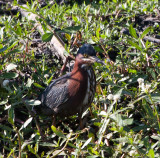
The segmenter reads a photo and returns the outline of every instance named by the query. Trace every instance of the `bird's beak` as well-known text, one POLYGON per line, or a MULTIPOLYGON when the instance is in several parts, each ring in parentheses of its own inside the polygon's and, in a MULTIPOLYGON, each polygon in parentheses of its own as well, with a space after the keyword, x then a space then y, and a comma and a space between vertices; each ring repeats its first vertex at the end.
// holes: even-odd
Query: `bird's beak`
POLYGON ((105 65, 105 63, 97 57, 95 56, 90 56, 86 58, 84 56, 82 60, 87 63, 90 64, 92 64, 96 62, 101 64, 104 65, 105 65))

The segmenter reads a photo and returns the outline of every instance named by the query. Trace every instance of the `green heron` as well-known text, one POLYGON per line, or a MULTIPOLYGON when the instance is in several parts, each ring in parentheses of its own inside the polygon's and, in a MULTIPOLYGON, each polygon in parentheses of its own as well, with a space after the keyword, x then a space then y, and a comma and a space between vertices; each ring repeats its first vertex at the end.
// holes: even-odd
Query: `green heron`
POLYGON ((94 98, 95 93, 96 89, 96 79, 94 71, 91 65, 92 64, 96 62, 103 64, 103 63, 97 56, 96 58, 96 53, 93 47, 89 44, 84 44, 78 51, 76 57, 74 66, 72 71, 71 72, 56 79, 48 86, 40 96, 39 99, 41 102, 41 112, 45 115, 53 115, 55 119, 57 117, 55 116, 64 117, 71 116, 77 114, 78 112, 78 116, 80 120, 80 125, 81 129, 83 127, 81 118, 82 114, 91 104, 94 98))

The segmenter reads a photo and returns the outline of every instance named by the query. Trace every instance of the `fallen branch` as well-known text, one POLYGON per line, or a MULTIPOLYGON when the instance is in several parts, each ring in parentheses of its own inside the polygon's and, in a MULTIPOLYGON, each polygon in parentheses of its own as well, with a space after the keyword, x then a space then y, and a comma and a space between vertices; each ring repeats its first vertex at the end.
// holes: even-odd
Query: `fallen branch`
MULTIPOLYGON (((63 41, 61 39, 56 33, 55 30, 54 32, 50 26, 48 26, 48 29, 52 31, 54 35, 53 36, 50 42, 51 45, 53 45, 57 52, 59 57, 61 57, 61 58, 64 64, 66 59, 66 58, 64 54, 65 50, 63 41)), ((27 12, 26 10, 19 7, 19 12, 20 10, 21 15, 25 17, 29 20, 35 21, 34 27, 35 25, 39 31, 43 36, 44 32, 43 29, 41 25, 36 19, 38 16, 39 18, 39 16, 30 12, 27 12)), ((27 5, 22 5, 24 9, 25 7, 27 10, 27 5)))
POLYGON ((154 43, 160 43, 160 39, 159 39, 152 37, 146 36, 143 38, 146 42, 147 40, 154 43))

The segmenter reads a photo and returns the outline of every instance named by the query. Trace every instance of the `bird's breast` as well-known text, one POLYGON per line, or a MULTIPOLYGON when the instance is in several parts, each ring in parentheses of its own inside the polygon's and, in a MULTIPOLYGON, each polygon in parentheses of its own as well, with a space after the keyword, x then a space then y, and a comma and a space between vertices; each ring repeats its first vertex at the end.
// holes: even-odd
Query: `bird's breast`
POLYGON ((94 72, 92 68, 89 68, 87 71, 87 88, 85 96, 83 101, 83 105, 85 106, 89 106, 92 102, 95 94, 96 88, 96 80, 94 72))
POLYGON ((88 75, 86 71, 78 71, 74 72, 71 76, 71 77, 69 81, 69 92, 70 96, 75 98, 76 100, 78 97, 78 100, 81 100, 85 95, 87 89, 88 81, 87 82, 88 78, 88 75))
POLYGON ((70 82, 70 96, 72 96, 75 100, 76 98, 76 104, 82 106, 87 107, 92 103, 94 96, 96 88, 96 81, 94 71, 92 67, 89 67, 89 68, 79 72, 74 73, 69 82, 70 82))

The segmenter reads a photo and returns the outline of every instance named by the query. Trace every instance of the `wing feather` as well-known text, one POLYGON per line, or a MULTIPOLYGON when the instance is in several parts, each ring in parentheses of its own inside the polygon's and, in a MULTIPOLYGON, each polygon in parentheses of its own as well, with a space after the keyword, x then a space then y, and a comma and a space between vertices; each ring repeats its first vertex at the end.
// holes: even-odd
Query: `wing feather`
POLYGON ((64 103, 68 100, 69 97, 67 96, 69 95, 68 90, 68 80, 69 74, 65 75, 60 78, 55 80, 46 88, 42 94, 41 93, 40 99, 42 103, 42 106, 46 106, 52 109, 56 108, 60 105, 64 103))

